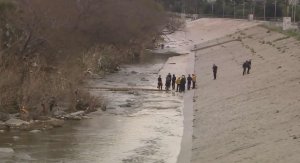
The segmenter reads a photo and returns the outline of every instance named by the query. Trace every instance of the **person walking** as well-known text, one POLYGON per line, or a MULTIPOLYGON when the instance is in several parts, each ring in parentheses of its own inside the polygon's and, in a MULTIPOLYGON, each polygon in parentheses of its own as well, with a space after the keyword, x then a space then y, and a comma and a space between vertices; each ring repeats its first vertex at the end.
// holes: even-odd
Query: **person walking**
POLYGON ((214 64, 213 65, 213 69, 212 67, 213 71, 214 80, 216 80, 217 76, 217 71, 218 67, 214 64))
POLYGON ((176 77, 174 73, 173 75, 172 80, 172 90, 176 89, 175 88, 176 81, 176 77))
POLYGON ((195 89, 196 77, 196 75, 194 74, 192 74, 192 89, 195 89))
POLYGON ((243 75, 247 74, 246 73, 247 65, 248 65, 247 61, 245 61, 242 66, 243 68, 243 75))
POLYGON ((187 81, 187 89, 190 90, 192 81, 192 76, 191 78, 190 74, 188 74, 187 81))
POLYGON ((186 79, 184 75, 183 74, 181 80, 180 84, 180 88, 181 88, 180 92, 185 92, 186 79))
POLYGON ((251 58, 250 60, 246 62, 248 63, 247 66, 247 74, 250 74, 251 64, 251 58))
POLYGON ((158 84, 157 88, 160 90, 162 90, 162 80, 161 75, 159 75, 158 80, 158 84))
POLYGON ((177 84, 176 92, 180 92, 180 88, 181 86, 180 81, 181 83, 181 77, 178 77, 176 80, 176 86, 177 84))

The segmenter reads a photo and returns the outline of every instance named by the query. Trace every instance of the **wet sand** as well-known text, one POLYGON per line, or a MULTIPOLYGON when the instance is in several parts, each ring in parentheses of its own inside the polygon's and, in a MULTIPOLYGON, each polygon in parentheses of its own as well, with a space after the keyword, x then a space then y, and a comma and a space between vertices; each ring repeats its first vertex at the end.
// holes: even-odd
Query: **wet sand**
POLYGON ((300 65, 300 42, 276 32, 270 31, 261 27, 253 27, 237 32, 234 35, 226 36, 232 39, 237 38, 241 38, 242 42, 232 42, 197 51, 196 58, 195 70, 198 77, 198 87, 195 93, 193 139, 192 163, 207 162, 213 163, 252 162, 262 162, 266 163, 283 162, 296 163, 300 162, 300 125, 300 65), (252 59, 252 68, 249 75, 242 76, 242 63, 248 59, 252 59), (217 80, 213 80, 212 70, 211 68, 214 63, 219 67, 217 80))

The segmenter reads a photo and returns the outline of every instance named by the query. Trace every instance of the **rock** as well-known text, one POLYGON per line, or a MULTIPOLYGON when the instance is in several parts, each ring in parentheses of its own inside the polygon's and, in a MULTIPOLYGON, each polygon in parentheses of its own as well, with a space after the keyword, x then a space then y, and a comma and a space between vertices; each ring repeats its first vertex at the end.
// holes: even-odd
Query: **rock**
POLYGON ((86 113, 83 111, 79 111, 69 114, 71 116, 82 116, 86 113))
POLYGON ((144 77, 139 80, 143 81, 150 81, 144 77))
POLYGON ((139 72, 133 71, 130 72, 133 74, 137 74, 139 72))
POLYGON ((106 109, 111 110, 117 109, 115 108, 117 107, 109 106, 107 107, 106 108, 106 109))
POLYGON ((52 112, 52 115, 57 116, 68 114, 64 111, 60 110, 56 110, 52 112))
POLYGON ((23 126, 21 125, 29 125, 29 122, 24 121, 19 119, 12 118, 10 119, 5 122, 7 126, 15 128, 13 127, 17 127, 16 128, 23 126))
POLYGON ((9 114, 1 112, 0 113, 0 121, 3 121, 4 122, 8 120, 9 118, 9 114))
POLYGON ((36 120, 43 120, 43 121, 51 119, 49 118, 51 117, 44 116, 40 116, 36 118, 38 119, 36 120))
POLYGON ((121 107, 129 107, 133 106, 129 103, 124 104, 118 105, 121 107))
POLYGON ((15 140, 17 140, 21 138, 18 136, 15 136, 11 137, 15 140))
POLYGON ((135 101, 132 99, 127 99, 126 102, 131 103, 135 101))
POLYGON ((86 116, 82 116, 82 119, 91 119, 91 117, 86 116))
POLYGON ((30 133, 40 133, 42 131, 40 130, 31 130, 30 133))
POLYGON ((9 127, 5 124, 7 123, 0 122, 0 130, 7 130, 8 128, 9 127))
POLYGON ((0 133, 4 133, 6 131, 4 130, 0 130, 0 133))
POLYGON ((126 84, 129 86, 138 86, 134 83, 130 82, 126 84))
POLYGON ((62 120, 57 119, 53 118, 52 118, 46 122, 49 126, 56 127, 62 127, 64 125, 64 121, 62 120))
POLYGON ((85 113, 86 114, 97 111, 96 107, 89 107, 84 111, 85 113))
POLYGON ((76 116, 66 115, 65 118, 67 120, 80 120, 83 119, 79 116, 76 116))
POLYGON ((0 153, 3 154, 14 154, 14 150, 11 148, 0 148, 0 153))
POLYGON ((70 116, 65 118, 69 119, 67 120, 79 120, 83 119, 79 116, 70 116))
POLYGON ((102 105, 101 108, 102 111, 106 111, 107 110, 107 106, 106 105, 102 105))
POLYGON ((134 91, 128 91, 128 94, 134 94, 134 91))
POLYGON ((54 117, 61 117, 67 114, 65 111, 59 110, 54 111, 52 114, 54 117))

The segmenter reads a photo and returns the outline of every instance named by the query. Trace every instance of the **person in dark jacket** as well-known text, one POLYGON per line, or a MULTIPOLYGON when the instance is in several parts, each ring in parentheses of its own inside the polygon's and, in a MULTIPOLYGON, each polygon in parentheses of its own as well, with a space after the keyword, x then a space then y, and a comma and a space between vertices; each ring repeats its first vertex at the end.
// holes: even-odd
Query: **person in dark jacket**
POLYGON ((190 90, 192 81, 192 76, 191 78, 190 73, 187 78, 187 89, 190 90))
POLYGON ((251 60, 247 61, 247 74, 250 74, 251 64, 251 60))
POLYGON ((161 75, 159 75, 158 80, 158 84, 157 88, 160 90, 162 90, 162 80, 161 75))
POLYGON ((180 91, 182 92, 185 92, 185 89, 186 79, 184 75, 182 75, 181 81, 180 84, 180 89, 181 87, 180 91))
POLYGON ((246 73, 247 65, 248 64, 247 61, 245 61, 242 66, 243 68, 243 75, 247 74, 246 73))
POLYGON ((171 73, 167 73, 169 74, 167 76, 170 81, 171 81, 172 77, 171 73))
POLYGON ((169 72, 169 76, 168 74, 166 78, 165 89, 168 90, 169 90, 171 85, 171 75, 169 72))
POLYGON ((214 80, 216 80, 217 76, 217 71, 218 67, 214 64, 213 65, 213 69, 212 67, 213 71, 214 80))
POLYGON ((175 74, 173 74, 172 81, 172 88, 174 91, 176 83, 176 78, 175 74))

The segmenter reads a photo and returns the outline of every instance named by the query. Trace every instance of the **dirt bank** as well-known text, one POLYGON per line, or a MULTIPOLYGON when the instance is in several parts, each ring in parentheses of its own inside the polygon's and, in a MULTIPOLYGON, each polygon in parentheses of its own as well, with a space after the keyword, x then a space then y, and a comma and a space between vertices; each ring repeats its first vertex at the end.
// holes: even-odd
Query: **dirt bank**
POLYGON ((192 159, 192 163, 207 162, 268 162, 272 163, 277 162, 284 162, 295 163, 300 161, 299 151, 300 153, 300 109, 300 42, 276 32, 270 31, 262 27, 256 26, 236 33, 226 37, 232 39, 239 38, 242 40, 227 43, 197 51, 196 58, 195 70, 198 77, 198 88, 195 93, 194 114, 194 125, 192 159), (252 59, 252 69, 249 75, 242 76, 242 63, 248 59, 252 59), (212 80, 212 72, 211 68, 214 63, 219 66, 218 77, 216 81, 212 80))

